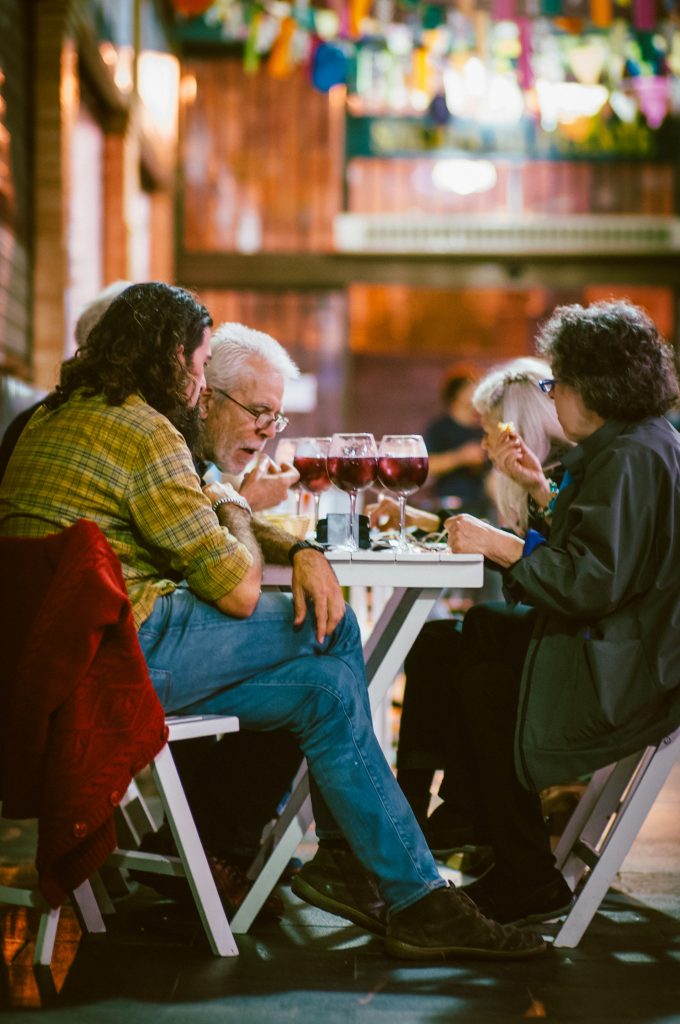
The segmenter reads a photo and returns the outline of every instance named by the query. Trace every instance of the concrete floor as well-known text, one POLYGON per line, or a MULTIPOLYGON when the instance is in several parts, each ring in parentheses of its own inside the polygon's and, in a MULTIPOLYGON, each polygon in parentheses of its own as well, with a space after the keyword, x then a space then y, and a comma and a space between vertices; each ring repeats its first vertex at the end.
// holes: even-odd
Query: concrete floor
MULTIPOLYGON (((624 864, 617 882, 577 950, 553 950, 541 960, 517 964, 456 963, 419 965, 391 960, 384 954, 381 941, 340 920, 305 905, 282 886, 288 912, 281 924, 255 925, 248 936, 239 937, 240 957, 224 960, 212 957, 193 912, 155 898, 143 886, 120 902, 105 936, 82 936, 73 917, 65 913, 52 970, 37 983, 31 964, 32 950, 25 917, 13 910, 4 915, 5 968, 0 980, 4 1022, 24 1020, 29 1007, 41 1006, 40 1021, 135 1024, 139 1022, 233 1022, 252 1024, 318 1021, 328 1024, 488 1024, 542 1018, 550 1021, 617 1024, 630 1021, 658 1024, 680 1020, 680 764, 673 773, 624 864)), ((29 829, 0 821, 1 866, 31 858, 29 829)), ((547 925, 545 935, 555 934, 556 925, 547 925)))

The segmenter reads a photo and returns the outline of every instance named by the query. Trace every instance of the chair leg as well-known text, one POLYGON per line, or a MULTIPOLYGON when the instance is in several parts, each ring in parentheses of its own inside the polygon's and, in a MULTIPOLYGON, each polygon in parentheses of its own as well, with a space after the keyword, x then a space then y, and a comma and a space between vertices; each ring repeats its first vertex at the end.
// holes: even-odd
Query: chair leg
POLYGON ((599 907, 624 860, 680 753, 680 729, 662 742, 646 760, 643 768, 637 774, 605 839, 597 860, 577 898, 573 907, 554 940, 554 946, 573 948, 578 944, 599 907))
POLYGON ((290 798, 274 830, 274 846, 269 856, 257 874, 254 882, 245 899, 234 915, 231 923, 234 934, 245 934, 270 893, 279 880, 283 871, 305 834, 313 818, 311 808, 308 777, 305 772, 290 798))
POLYGON ((41 914, 38 930, 33 961, 34 965, 50 966, 56 937, 61 908, 47 910, 41 914))
POLYGON ((100 934, 106 932, 106 927, 90 880, 86 880, 72 892, 71 896, 74 908, 84 931, 91 934, 100 934))
POLYGON ((184 867, 195 902, 213 952, 221 956, 237 956, 238 950, 228 922, 198 833, 169 747, 167 743, 152 763, 152 771, 175 842, 184 867))

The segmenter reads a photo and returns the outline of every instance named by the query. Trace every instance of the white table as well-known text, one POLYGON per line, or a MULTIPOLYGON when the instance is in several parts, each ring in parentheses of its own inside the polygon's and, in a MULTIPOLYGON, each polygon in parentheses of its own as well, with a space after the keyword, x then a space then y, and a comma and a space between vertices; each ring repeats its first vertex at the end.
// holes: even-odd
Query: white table
MULTIPOLYGON (((392 592, 364 646, 364 651, 371 706, 374 711, 385 696, 437 598, 444 589, 479 588, 483 583, 483 559, 481 555, 459 555, 444 551, 421 551, 405 554, 388 551, 329 552, 327 556, 342 586, 392 587, 392 592)), ((246 932, 305 834, 312 820, 306 764, 303 764, 293 785, 292 794, 262 854, 249 873, 256 878, 252 888, 231 922, 232 931, 237 934, 246 932)), ((266 566, 263 585, 276 587, 290 585, 291 568, 283 566, 266 566)))

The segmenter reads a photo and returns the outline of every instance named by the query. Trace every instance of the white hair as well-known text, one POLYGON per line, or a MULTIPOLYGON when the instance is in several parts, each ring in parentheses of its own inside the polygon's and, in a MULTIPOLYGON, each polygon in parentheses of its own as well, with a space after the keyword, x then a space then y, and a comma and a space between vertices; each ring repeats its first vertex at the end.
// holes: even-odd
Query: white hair
POLYGON ((80 349, 84 346, 91 331, 101 318, 106 310, 117 297, 133 283, 125 280, 117 280, 108 286, 82 308, 74 329, 76 344, 80 349))
MULTIPOLYGON (((479 383, 472 397, 472 402, 477 411, 503 422, 512 422, 525 443, 538 457, 546 473, 556 466, 561 456, 571 445, 567 439, 557 417, 554 402, 539 389, 538 381, 551 376, 549 363, 534 357, 522 357, 492 369, 479 383)), ((512 527, 526 533, 528 521, 527 493, 521 486, 499 472, 496 500, 500 513, 512 527)))
POLYGON ((208 386, 214 386, 226 391, 236 387, 242 382, 247 366, 255 357, 267 363, 286 380, 299 378, 300 370, 280 343, 268 334, 250 328, 238 323, 222 323, 212 335, 212 355, 205 372, 208 386))

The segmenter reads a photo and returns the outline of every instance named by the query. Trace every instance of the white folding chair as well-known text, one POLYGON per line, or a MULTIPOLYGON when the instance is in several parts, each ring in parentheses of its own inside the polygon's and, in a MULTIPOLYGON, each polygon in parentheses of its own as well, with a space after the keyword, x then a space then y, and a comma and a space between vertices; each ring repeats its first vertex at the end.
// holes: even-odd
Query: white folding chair
POLYGON ((629 756, 596 772, 593 776, 564 830, 555 852, 557 865, 572 889, 576 890, 584 874, 588 874, 571 910, 558 932, 554 942, 554 946, 574 948, 578 944, 598 909, 676 761, 680 758, 680 728, 656 745, 629 756))
MULTIPOLYGON (((33 960, 34 965, 48 966, 51 962, 60 916, 61 908, 53 908, 47 903, 37 887, 25 887, 0 885, 0 903, 35 909, 41 911, 33 960)), ((82 928, 92 933, 101 933, 106 931, 100 904, 95 894, 90 880, 86 880, 72 892, 71 900, 82 928)))
MULTIPOLYGON (((237 956, 238 951, 179 776, 169 744, 166 744, 151 764, 152 775, 178 852, 178 857, 143 852, 137 849, 128 850, 118 849, 107 859, 107 866, 186 878, 213 953, 219 956, 237 956)), ((170 742, 208 736, 216 736, 239 730, 239 720, 232 716, 172 716, 167 718, 170 742)))
MULTIPOLYGON (((175 857, 141 852, 137 849, 140 830, 144 821, 152 828, 157 828, 134 781, 123 803, 128 819, 124 842, 132 841, 133 849, 118 849, 106 860, 106 867, 132 868, 147 872, 186 878, 213 953, 220 956, 237 956, 238 951, 180 780, 168 742, 151 763, 152 775, 179 854, 175 857)), ((0 903, 36 908, 41 911, 34 958, 35 965, 50 965, 61 909, 51 909, 37 889, 0 885, 0 903)), ((94 875, 71 893, 72 901, 83 930, 92 933, 102 933, 107 930, 102 914, 112 913, 114 909, 107 892, 98 875, 94 875)), ((176 716, 167 718, 170 742, 238 731, 239 720, 232 716, 176 716)))

